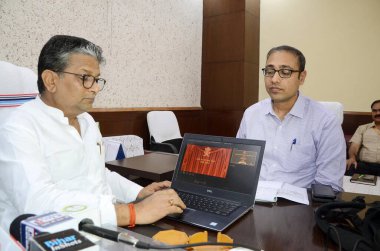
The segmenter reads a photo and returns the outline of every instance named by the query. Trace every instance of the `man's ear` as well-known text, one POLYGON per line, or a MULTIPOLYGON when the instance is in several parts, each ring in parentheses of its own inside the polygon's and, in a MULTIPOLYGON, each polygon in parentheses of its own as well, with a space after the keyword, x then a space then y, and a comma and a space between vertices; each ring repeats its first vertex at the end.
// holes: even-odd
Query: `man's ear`
POLYGON ((307 72, 305 69, 304 71, 300 73, 299 80, 300 78, 301 86, 304 82, 307 74, 307 72))
POLYGON ((41 75, 43 82, 47 91, 53 93, 56 91, 56 84, 58 79, 57 79, 58 77, 56 73, 50 70, 44 70, 41 75))

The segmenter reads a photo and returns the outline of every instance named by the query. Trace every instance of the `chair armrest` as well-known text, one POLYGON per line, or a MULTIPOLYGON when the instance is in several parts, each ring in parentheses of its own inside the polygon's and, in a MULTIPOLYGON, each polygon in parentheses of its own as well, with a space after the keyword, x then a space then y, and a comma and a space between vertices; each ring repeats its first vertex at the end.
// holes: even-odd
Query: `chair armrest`
POLYGON ((178 154, 178 151, 174 145, 169 143, 165 143, 151 142, 150 145, 150 150, 154 151, 158 151, 172 153, 178 154))

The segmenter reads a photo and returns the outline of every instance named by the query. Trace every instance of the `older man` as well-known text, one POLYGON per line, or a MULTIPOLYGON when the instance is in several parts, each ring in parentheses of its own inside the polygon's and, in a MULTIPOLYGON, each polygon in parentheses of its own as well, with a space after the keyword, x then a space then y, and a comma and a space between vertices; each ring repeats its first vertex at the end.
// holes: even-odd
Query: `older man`
POLYGON ((305 57, 298 49, 288 46, 280 46, 271 49, 267 55, 266 65, 263 69, 266 90, 270 97, 251 106, 245 112, 238 132, 236 137, 243 138, 266 140, 266 146, 261 170, 260 179, 286 182, 301 187, 309 188, 313 183, 318 183, 330 185, 336 190, 342 190, 342 180, 345 170, 345 143, 342 129, 335 115, 320 104, 300 94, 299 89, 304 83, 307 73, 305 69, 305 57))
POLYGON ((354 173, 369 174, 380 175, 380 100, 375 100, 371 105, 371 109, 373 122, 364 125, 360 125, 357 129, 355 133, 350 140, 349 154, 349 158, 347 160, 347 167, 348 171, 347 174, 351 175, 354 173))
POLYGON ((11 221, 20 214, 30 213, 39 214, 46 212, 78 209, 78 205, 91 208, 91 215, 97 215, 101 224, 108 223, 122 226, 151 223, 171 213, 180 213, 185 206, 174 190, 168 189, 170 182, 154 183, 144 188, 105 168, 104 159, 104 151, 101 134, 94 120, 87 112, 91 107, 98 92, 102 90, 107 81, 100 77, 100 65, 104 59, 100 47, 82 38, 59 35, 51 38, 43 47, 38 61, 38 87, 40 95, 33 101, 27 103, 17 109, 2 127, 0 131, 0 209, 0 221, 2 226, 7 229, 11 221), (135 204, 131 202, 137 199, 143 199, 135 204))

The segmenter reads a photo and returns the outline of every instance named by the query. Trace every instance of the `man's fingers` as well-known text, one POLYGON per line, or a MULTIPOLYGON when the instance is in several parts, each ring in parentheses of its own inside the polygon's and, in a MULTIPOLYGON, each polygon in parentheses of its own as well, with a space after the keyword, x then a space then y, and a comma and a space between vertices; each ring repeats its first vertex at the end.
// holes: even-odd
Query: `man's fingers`
POLYGON ((152 183, 149 185, 152 190, 157 191, 162 189, 169 188, 171 186, 171 182, 169 181, 164 181, 162 182, 156 182, 152 183))

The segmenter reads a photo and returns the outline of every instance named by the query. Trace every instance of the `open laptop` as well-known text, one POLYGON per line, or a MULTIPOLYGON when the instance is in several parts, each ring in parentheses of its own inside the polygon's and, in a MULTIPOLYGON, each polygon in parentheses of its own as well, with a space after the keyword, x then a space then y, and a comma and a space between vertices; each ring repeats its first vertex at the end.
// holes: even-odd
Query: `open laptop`
POLYGON ((169 218, 208 229, 218 231, 222 231, 251 209, 254 205, 256 192, 262 161, 266 141, 233 138, 229 137, 203 135, 195 134, 185 134, 172 180, 172 188, 176 190, 185 203, 187 207, 182 214, 175 216, 169 216, 169 218))

